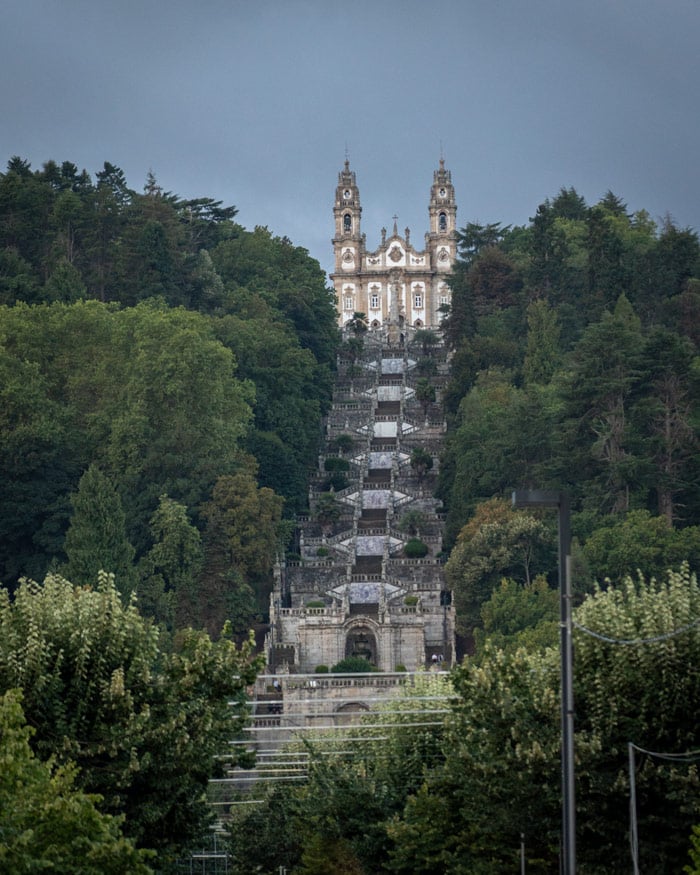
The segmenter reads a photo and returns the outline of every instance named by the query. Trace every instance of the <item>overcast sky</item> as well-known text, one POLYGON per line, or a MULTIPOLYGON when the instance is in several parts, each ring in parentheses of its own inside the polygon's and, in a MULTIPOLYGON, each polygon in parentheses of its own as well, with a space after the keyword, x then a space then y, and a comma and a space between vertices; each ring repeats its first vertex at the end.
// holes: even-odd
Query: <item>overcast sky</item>
POLYGON ((208 196, 239 208, 237 219, 250 230, 258 223, 304 247, 328 270, 332 268, 333 197, 346 149, 359 186, 368 246, 377 247, 382 225, 390 228, 396 212, 401 233, 408 224, 416 245, 428 229, 428 192, 442 151, 455 185, 460 228, 470 221, 525 224, 543 200, 572 185, 592 204, 610 189, 635 210, 645 208, 657 220, 669 212, 679 224, 700 230, 700 1, 691 0, 346 0, 3 0, 0 21, 0 168, 15 154, 40 168, 46 160, 71 161, 94 176, 106 160, 124 169, 129 186, 140 191, 151 169, 162 187, 183 197, 208 196))

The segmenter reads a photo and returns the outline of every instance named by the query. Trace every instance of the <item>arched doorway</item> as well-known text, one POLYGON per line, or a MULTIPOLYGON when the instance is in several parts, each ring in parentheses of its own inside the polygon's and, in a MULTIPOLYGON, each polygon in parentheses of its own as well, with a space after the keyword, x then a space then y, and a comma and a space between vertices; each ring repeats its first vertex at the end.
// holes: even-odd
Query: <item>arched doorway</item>
POLYGON ((364 702, 349 702, 339 706, 334 713, 334 722, 336 726, 345 726, 359 723, 362 715, 368 713, 370 709, 364 702))
POLYGON ((366 659, 374 665, 377 665, 377 647, 375 635, 367 626, 356 626, 347 633, 345 651, 345 657, 360 657, 366 659))

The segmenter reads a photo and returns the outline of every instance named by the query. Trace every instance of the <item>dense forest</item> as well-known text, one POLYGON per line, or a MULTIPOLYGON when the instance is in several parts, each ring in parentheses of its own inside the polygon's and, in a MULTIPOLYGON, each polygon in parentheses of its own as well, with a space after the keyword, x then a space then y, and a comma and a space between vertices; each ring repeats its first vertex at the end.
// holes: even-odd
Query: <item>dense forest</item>
MULTIPOLYGON (((504 576, 524 583, 555 564, 545 545, 556 543, 537 530, 523 531, 523 518, 507 506, 513 488, 539 488, 568 491, 572 506, 575 588, 589 592, 593 579, 619 579, 628 573, 660 574, 685 559, 700 568, 700 356, 700 245, 695 231, 677 228, 669 218, 657 225, 644 211, 630 215, 622 201, 610 192, 593 207, 572 189, 562 189, 554 199, 543 202, 527 227, 469 224, 458 234, 461 257, 452 277, 453 303, 443 328, 453 354, 451 384, 445 396, 450 432, 441 471, 440 492, 448 507, 447 541, 452 550, 447 570, 455 590, 463 632, 482 627, 481 605, 504 576)), ((556 525, 544 516, 539 525, 556 525)))
POLYGON ((329 402, 337 341, 334 303, 319 265, 304 250, 259 228, 249 232, 234 222, 236 209, 209 198, 185 200, 160 189, 151 173, 141 194, 129 188, 121 170, 108 162, 93 178, 70 162, 49 162, 34 172, 26 161, 14 157, 0 178, 0 470, 4 498, 0 512, 0 580, 10 588, 24 575, 40 580, 49 568, 80 584, 94 581, 100 567, 113 572, 123 594, 136 589, 142 608, 170 630, 192 623, 218 632, 226 618, 233 617, 239 631, 245 631, 266 608, 271 561, 287 539, 294 514, 306 505, 308 470, 316 458, 321 416, 329 402))
MULTIPOLYGON (((295 514, 306 509, 308 473, 316 464, 321 417, 329 404, 338 338, 333 297, 318 263, 285 238, 235 223, 236 209, 209 198, 187 200, 161 190, 151 173, 141 193, 129 188, 120 169, 108 163, 92 177, 68 161, 36 169, 14 157, 0 176, 0 515, 0 780, 0 867, 15 872, 161 872, 207 828, 203 794, 216 755, 244 719, 246 689, 261 666, 246 630, 264 615, 273 559, 289 539, 295 514)), ((446 567, 468 656, 447 678, 430 674, 385 715, 382 733, 356 728, 352 756, 324 756, 309 748, 309 781, 260 787, 260 804, 235 808, 229 849, 235 873, 276 873, 282 865, 298 875, 402 873, 496 873, 516 871, 522 846, 531 872, 556 872, 560 821, 556 545, 554 514, 512 509, 511 488, 563 489, 571 496, 576 635, 575 686, 580 872, 601 874, 629 870, 627 744, 643 747, 637 778, 642 869, 660 875, 687 864, 692 825, 700 823, 697 763, 691 758, 660 762, 649 751, 698 752, 700 594, 694 573, 700 566, 700 245, 696 232, 627 208, 612 192, 592 207, 573 189, 564 189, 540 205, 526 227, 468 224, 458 235, 460 255, 451 277, 452 300, 440 333, 450 352, 451 378, 443 399, 449 427, 438 487, 447 512, 446 567), (400 713, 433 715, 434 701, 444 702, 440 727, 406 728, 400 713)), ((700 834, 691 870, 700 873, 700 834)))

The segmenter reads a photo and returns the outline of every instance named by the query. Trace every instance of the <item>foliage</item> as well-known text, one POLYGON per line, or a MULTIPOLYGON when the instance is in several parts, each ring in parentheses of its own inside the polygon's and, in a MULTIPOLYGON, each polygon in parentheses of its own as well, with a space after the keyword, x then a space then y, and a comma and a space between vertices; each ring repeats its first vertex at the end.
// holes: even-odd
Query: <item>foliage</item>
POLYGON ((341 433, 331 440, 329 444, 330 448, 335 450, 342 454, 349 452, 354 448, 355 441, 352 435, 345 433, 341 433))
MULTIPOLYGON (((518 649, 507 652, 487 645, 480 661, 466 661, 453 675, 457 698, 453 718, 446 721, 445 765, 431 770, 423 786, 409 798, 401 816, 391 823, 393 872, 435 872, 434 854, 442 871, 495 873, 517 866, 520 841, 524 835, 527 871, 556 871, 560 818, 559 778, 560 774, 559 656, 555 649, 539 652, 518 649)), ((677 754, 697 749, 700 740, 694 715, 699 704, 700 688, 696 674, 686 669, 696 661, 699 642, 700 593, 696 578, 686 570, 669 574, 665 583, 626 580, 620 588, 598 589, 575 612, 575 659, 577 854, 580 870, 599 874, 625 870, 630 864, 627 842, 629 786, 627 748, 629 740, 648 750, 677 754)), ((687 858, 687 839, 698 814, 696 764, 679 756, 672 761, 640 756, 636 776, 641 869, 654 873, 680 871, 687 858)))
POLYGON ((43 762, 33 753, 29 743, 34 731, 25 723, 19 690, 7 690, 0 700, 0 868, 15 875, 49 871, 66 875, 116 875, 126 872, 143 875, 152 871, 146 863, 152 854, 134 848, 133 842, 124 838, 120 828, 123 819, 99 812, 100 797, 86 794, 77 786, 77 770, 71 762, 58 767, 53 759, 43 762))
POLYGON ((365 657, 355 656, 349 656, 341 660, 331 667, 331 672, 338 673, 364 673, 376 671, 376 666, 372 665, 365 657))
POLYGON ((412 344, 419 346, 424 357, 429 357, 431 353, 440 343, 441 339, 438 333, 430 329, 419 329, 414 332, 412 339, 412 344))
POLYGON ((341 471, 335 471, 321 483, 322 492, 327 493, 331 491, 338 492, 348 487, 349 483, 348 478, 341 471))
POLYGON ((63 573, 83 586, 95 580, 99 571, 103 570, 113 574, 118 581, 120 591, 128 598, 134 586, 134 551, 126 536, 126 520, 120 498, 110 481, 96 466, 92 464, 81 478, 77 493, 71 497, 73 513, 66 535, 64 547, 68 561, 63 573))
POLYGON ((193 604, 197 586, 197 578, 201 571, 203 560, 203 549, 199 530, 190 522, 185 506, 163 495, 151 519, 152 548, 142 560, 139 567, 140 581, 137 589, 140 610, 172 631, 177 627, 189 626, 194 620, 193 604))
POLYGON ((301 860, 302 838, 298 823, 303 814, 303 803, 295 786, 271 782, 255 791, 261 798, 261 804, 234 804, 231 808, 231 819, 228 825, 229 836, 228 849, 232 871, 238 875, 258 875, 262 873, 278 875, 281 866, 286 867, 290 873, 294 865, 301 860))
POLYGON ((322 492, 319 495, 315 505, 314 514, 315 519, 319 522, 324 532, 328 534, 332 529, 334 524, 339 520, 343 513, 343 506, 336 498, 333 492, 322 492))
POLYGON ((400 531, 405 532, 411 535, 419 536, 421 528, 425 525, 426 521, 425 515, 420 511, 416 509, 410 509, 402 514, 399 520, 398 525, 400 531))
POLYGON ((420 480, 433 468, 433 458, 431 454, 421 446, 417 446, 411 451, 410 460, 410 464, 412 469, 420 480))
POLYGON ((604 525, 592 532, 584 547, 584 554, 594 575, 601 581, 605 578, 618 583, 626 577, 640 572, 646 576, 660 579, 669 568, 678 567, 684 559, 691 558, 693 567, 700 567, 700 530, 695 526, 679 530, 672 528, 664 518, 652 516, 648 511, 636 510, 618 518, 612 518, 604 525))
POLYGON ((415 537, 410 539, 404 544, 403 551, 404 556, 408 558, 423 558, 428 554, 429 550, 428 546, 421 540, 415 537))
POLYGON ((152 547, 149 523, 163 493, 186 507, 194 525, 201 530, 200 510, 217 478, 236 472, 243 450, 257 457, 259 486, 272 488, 286 499, 288 516, 306 507, 308 470, 316 461, 319 418, 328 406, 339 338, 334 303, 319 265, 302 249, 260 227, 251 232, 234 223, 235 208, 207 197, 184 199, 162 189, 150 173, 142 195, 129 186, 121 169, 107 162, 93 177, 70 162, 48 162, 39 171, 15 156, 0 177, 0 373, 3 445, 0 449, 0 475, 5 499, 0 517, 0 578, 12 586, 24 573, 39 577, 63 558, 63 542, 70 516, 69 496, 76 493, 81 475, 96 464, 117 490, 127 519, 127 536, 140 562, 152 547))
POLYGON ((416 399, 422 404, 424 415, 426 415, 430 404, 435 402, 436 398, 436 393, 435 388, 432 384, 429 379, 425 377, 422 377, 417 380, 415 389, 416 399))
POLYGON ((691 849, 689 852, 691 859, 692 865, 687 865, 683 871, 689 875, 698 875, 700 872, 700 826, 696 825, 693 828, 691 838, 691 849))
POLYGON ((258 488, 252 471, 243 471, 218 478, 212 492, 212 498, 202 509, 205 526, 203 538, 205 557, 199 581, 200 605, 201 610, 199 618, 213 633, 230 617, 238 634, 247 631, 253 623, 257 605, 259 611, 264 610, 268 600, 267 575, 281 549, 285 528, 282 522, 283 499, 267 487, 258 488))
POLYGON ((400 814, 409 795, 418 791, 428 770, 439 766, 443 759, 442 747, 443 729, 440 722, 445 700, 452 692, 451 684, 444 676, 427 673, 402 687, 400 693, 374 710, 366 723, 343 729, 340 752, 308 744, 309 764, 308 780, 302 784, 273 785, 271 789, 260 788, 261 805, 234 807, 230 846, 238 872, 267 871, 272 873, 282 864, 291 871, 303 863, 311 872, 348 871, 370 873, 392 870, 389 858, 395 847, 390 833, 394 819, 400 814), (281 851, 276 857, 269 851, 275 846, 281 851), (350 746, 355 753, 346 753, 350 746))
POLYGON ((225 635, 214 644, 204 632, 181 631, 172 652, 162 648, 158 630, 139 615, 134 601, 124 606, 111 576, 100 572, 96 588, 76 587, 60 577, 49 575, 42 586, 30 581, 22 582, 12 603, 6 590, 0 590, 0 692, 21 688, 27 722, 37 730, 31 744, 40 760, 53 756, 58 764, 76 762, 79 786, 89 793, 101 795, 104 812, 125 816, 123 831, 141 847, 156 849, 165 856, 185 847, 206 829, 210 816, 203 796, 215 757, 245 720, 245 687, 253 681, 258 666, 250 642, 238 650, 225 635))
POLYGON ((473 630, 478 653, 483 650, 487 642, 494 647, 511 651, 523 646, 527 649, 553 647, 557 645, 558 639, 559 592, 551 589, 545 577, 540 575, 530 582, 522 584, 510 579, 502 579, 500 585, 493 590, 490 598, 481 605, 481 616, 483 627, 473 630))
POLYGON ((541 203, 527 226, 515 228, 469 224, 459 234, 459 256, 451 276, 452 306, 444 327, 445 340, 452 351, 450 381, 443 395, 449 422, 447 446, 441 463, 439 492, 448 511, 446 543, 450 546, 479 503, 519 486, 569 491, 574 512, 602 527, 607 516, 641 509, 664 516, 672 526, 689 527, 700 522, 700 511, 694 487, 698 477, 697 427, 700 398, 693 363, 698 357, 700 339, 694 329, 700 268, 700 241, 693 229, 680 229, 669 219, 657 225, 643 210, 631 215, 622 200, 610 191, 592 207, 571 187, 541 203))
POLYGON ((350 467, 349 461, 347 459, 331 456, 324 459, 324 470, 328 472, 344 471, 348 471, 350 467))
POLYGON ((471 521, 463 527, 445 568, 447 579, 454 592, 458 623, 463 632, 468 633, 482 624, 481 607, 491 596, 503 577, 511 577, 522 583, 529 583, 536 574, 544 571, 549 562, 551 540, 543 523, 529 513, 514 510, 503 500, 493 499, 480 505, 471 521))
POLYGON ((0 359, 14 376, 6 408, 8 445, 2 461, 2 483, 17 480, 0 517, 10 536, 3 544, 3 576, 11 584, 10 562, 21 570, 29 564, 43 572, 54 557, 60 556, 69 516, 68 495, 77 492, 81 475, 95 464, 117 492, 127 521, 126 537, 140 556, 150 545, 149 521, 163 493, 188 507, 199 508, 219 474, 230 473, 240 464, 242 441, 250 419, 251 386, 236 380, 234 356, 213 337, 208 321, 198 314, 147 304, 120 311, 93 300, 70 305, 5 308, 0 321, 0 347, 7 352, 0 359), (18 362, 31 378, 29 394, 18 391, 18 362), (54 416, 53 428, 46 419, 54 416))

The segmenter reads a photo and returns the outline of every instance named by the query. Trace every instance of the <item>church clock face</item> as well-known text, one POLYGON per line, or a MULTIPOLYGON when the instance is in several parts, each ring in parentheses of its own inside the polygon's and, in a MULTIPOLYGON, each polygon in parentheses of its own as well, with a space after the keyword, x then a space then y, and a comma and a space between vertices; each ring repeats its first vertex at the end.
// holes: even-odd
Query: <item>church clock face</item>
POLYGON ((440 188, 439 192, 439 196, 443 198, 446 197, 446 189, 444 188, 440 188))
POLYGON ((346 189, 343 193, 343 197, 345 200, 349 200, 351 196, 351 191, 348 189, 346 189))

